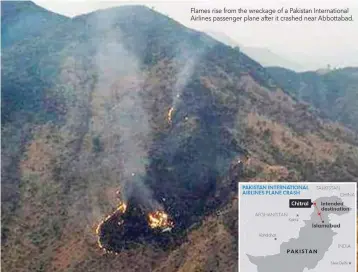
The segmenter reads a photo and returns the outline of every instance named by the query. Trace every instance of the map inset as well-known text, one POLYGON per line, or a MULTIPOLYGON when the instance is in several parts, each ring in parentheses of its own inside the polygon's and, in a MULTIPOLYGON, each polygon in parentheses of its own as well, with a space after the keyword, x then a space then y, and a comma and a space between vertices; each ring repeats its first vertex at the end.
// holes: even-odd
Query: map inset
POLYGON ((356 215, 357 195, 356 183, 250 183, 240 182, 239 187, 239 271, 252 272, 328 272, 356 272, 356 215))

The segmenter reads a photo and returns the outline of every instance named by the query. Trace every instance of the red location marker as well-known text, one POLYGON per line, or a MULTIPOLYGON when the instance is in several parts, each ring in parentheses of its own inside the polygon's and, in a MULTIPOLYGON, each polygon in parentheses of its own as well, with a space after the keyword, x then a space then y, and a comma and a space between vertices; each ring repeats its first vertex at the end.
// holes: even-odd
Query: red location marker
POLYGON ((316 206, 316 203, 314 201, 313 205, 316 206))
POLYGON ((319 215, 321 215, 320 211, 318 214, 319 215))

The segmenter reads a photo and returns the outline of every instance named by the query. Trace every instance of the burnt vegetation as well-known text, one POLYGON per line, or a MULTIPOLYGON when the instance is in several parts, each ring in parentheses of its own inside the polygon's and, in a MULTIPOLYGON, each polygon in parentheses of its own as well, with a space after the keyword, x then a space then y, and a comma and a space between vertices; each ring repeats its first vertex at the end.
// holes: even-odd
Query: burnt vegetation
POLYGON ((163 233, 161 229, 157 230, 148 227, 146 208, 140 206, 140 196, 136 196, 135 191, 133 197, 128 200, 128 211, 121 215, 117 214, 103 224, 100 235, 106 249, 117 252, 122 248, 130 248, 142 242, 155 244, 165 248, 178 246, 184 241, 187 229, 230 201, 229 195, 237 191, 237 179, 241 173, 241 167, 230 167, 233 162, 236 166, 243 164, 233 160, 246 154, 246 150, 240 147, 232 135, 224 124, 233 124, 236 113, 226 110, 222 105, 215 103, 208 90, 197 81, 195 73, 189 80, 181 97, 182 101, 178 104, 175 115, 169 129, 165 132, 159 132, 155 137, 148 154, 150 162, 146 169, 146 174, 143 178, 144 182, 153 193, 154 198, 164 207, 176 225, 172 231, 163 233), (197 121, 195 130, 182 140, 180 134, 185 134, 180 127, 186 116, 195 116, 197 121), (122 219, 124 224, 117 225, 122 219))

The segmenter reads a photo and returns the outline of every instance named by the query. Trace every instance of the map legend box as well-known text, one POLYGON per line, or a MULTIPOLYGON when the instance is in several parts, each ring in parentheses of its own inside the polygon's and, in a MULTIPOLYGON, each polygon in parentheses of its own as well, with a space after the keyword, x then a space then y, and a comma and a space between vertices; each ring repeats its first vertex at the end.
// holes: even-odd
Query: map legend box
POLYGON ((347 183, 286 183, 282 182, 276 183, 257 183, 239 182, 239 216, 239 271, 250 272, 328 272, 357 272, 356 258, 357 254, 357 227, 357 184, 353 182, 347 183))

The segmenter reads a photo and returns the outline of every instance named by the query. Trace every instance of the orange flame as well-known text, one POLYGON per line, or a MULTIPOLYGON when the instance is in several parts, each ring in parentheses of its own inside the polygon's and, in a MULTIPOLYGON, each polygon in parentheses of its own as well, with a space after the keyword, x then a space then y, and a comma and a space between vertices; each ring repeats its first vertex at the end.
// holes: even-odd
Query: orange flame
POLYGON ((174 226, 173 222, 169 219, 168 214, 167 214, 163 211, 154 211, 156 212, 149 213, 148 216, 148 223, 151 228, 170 228, 174 227, 174 226))
POLYGON ((127 204, 123 202, 121 202, 119 206, 117 208, 113 213, 109 215, 97 225, 96 231, 95 231, 98 238, 97 239, 97 243, 100 248, 105 250, 106 253, 108 251, 104 249, 103 245, 100 240, 100 230, 102 226, 107 220, 111 218, 111 216, 115 214, 117 212, 125 213, 127 208, 127 204))
POLYGON ((171 123, 172 121, 172 116, 174 109, 174 107, 171 107, 168 112, 167 117, 168 123, 171 123))
POLYGON ((124 202, 120 204, 116 211, 121 211, 119 212, 125 213, 127 208, 127 204, 125 204, 124 202))

